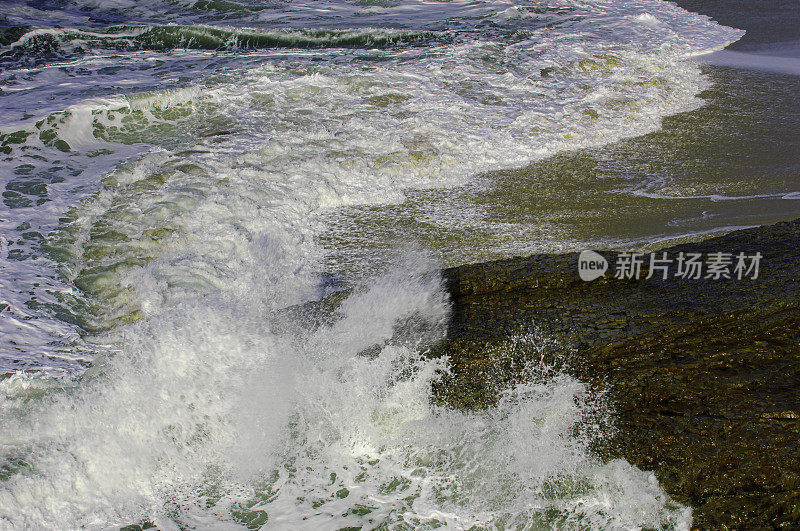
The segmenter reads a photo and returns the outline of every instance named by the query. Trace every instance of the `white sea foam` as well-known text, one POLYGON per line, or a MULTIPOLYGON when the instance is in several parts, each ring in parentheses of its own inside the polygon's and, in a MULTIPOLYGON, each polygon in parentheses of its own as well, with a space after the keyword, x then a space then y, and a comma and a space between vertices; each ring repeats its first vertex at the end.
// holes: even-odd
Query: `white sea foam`
MULTIPOLYGON (((4 445, 18 452, 7 457, 7 466, 24 470, 6 480, 0 493, 0 521, 7 527, 103 527, 149 519, 217 528, 234 513, 264 520, 272 528, 312 528, 354 525, 446 525, 457 527, 505 525, 686 526, 690 513, 668 501, 652 476, 618 460, 602 465, 587 450, 605 410, 601 400, 581 383, 545 365, 532 364, 526 381, 509 389, 497 407, 481 414, 439 408, 430 404, 430 383, 447 368, 444 361, 421 359, 413 343, 392 341, 394 326, 411 316, 440 328, 448 310, 435 275, 426 274, 424 262, 422 269, 403 267, 346 299, 335 322, 309 329, 265 318, 273 302, 252 297, 244 301, 215 296, 180 304, 154 319, 121 330, 121 349, 68 390, 18 402, 30 393, 30 382, 16 378, 4 381, 4 445), (382 345, 375 354, 358 354, 370 345, 382 345)), ((531 363, 539 362, 541 349, 553 347, 525 334, 507 346, 509 353, 529 352, 531 363)))
MULTIPOLYGON (((669 501, 652 476, 620 460, 603 464, 592 457, 588 444, 601 434, 591 422, 608 411, 584 384, 550 367, 531 365, 528 380, 508 389, 499 406, 483 413, 454 412, 431 404, 431 383, 447 370, 446 360, 425 360, 418 345, 440 329, 448 311, 431 262, 415 259, 378 279, 353 279, 363 287, 345 300, 331 322, 318 326, 287 318, 281 309, 318 298, 330 289, 317 240, 325 229, 321 212, 347 205, 401 202, 407 189, 462 185, 482 171, 519 166, 566 149, 597 145, 658 129, 662 116, 695 107, 705 81, 689 56, 727 44, 741 34, 662 2, 556 2, 547 7, 510 3, 455 2, 363 7, 353 3, 294 3, 281 9, 255 11, 246 23, 329 28, 332 12, 344 15, 337 24, 366 28, 387 25, 436 33, 425 45, 315 49, 267 49, 244 53, 177 50, 169 54, 125 49, 115 58, 105 49, 91 50, 78 60, 66 46, 59 66, 22 63, 4 78, 12 88, 0 102, 15 114, 3 123, 3 133, 26 133, 3 160, 0 182, 9 192, 0 227, 9 252, 1 257, 3 371, 15 374, 2 382, 0 522, 7 527, 106 527, 151 518, 165 528, 178 524, 217 528, 232 521, 304 528, 355 525, 492 525, 686 526, 691 513, 669 501), (416 324, 409 338, 400 333, 410 318, 416 324), (37 89, 50 101, 34 104, 37 89)), ((540 340, 524 336, 507 348, 538 351, 540 340)), ((159 18, 149 2, 130 6, 136 16, 159 18)))

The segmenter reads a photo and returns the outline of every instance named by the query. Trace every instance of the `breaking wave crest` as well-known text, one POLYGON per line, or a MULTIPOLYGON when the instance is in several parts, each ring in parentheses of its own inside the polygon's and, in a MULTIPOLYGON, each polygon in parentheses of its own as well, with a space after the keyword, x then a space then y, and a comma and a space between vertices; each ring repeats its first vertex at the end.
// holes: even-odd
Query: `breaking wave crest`
POLYGON ((443 334, 449 308, 433 261, 400 248, 395 269, 343 280, 326 266, 354 259, 333 245, 322 245, 326 211, 350 205, 401 203, 407 190, 466 185, 485 171, 518 167, 565 150, 598 145, 656 130, 664 116, 696 107, 706 81, 689 57, 727 44, 742 34, 657 0, 528 3, 520 2, 299 2, 281 3, 69 1, 58 15, 12 1, 10 24, 28 15, 42 19, 3 51, 0 139, 0 184, 4 209, 0 223, 0 419, 0 527, 105 527, 154 521, 161 527, 346 527, 677 527, 689 525, 690 511, 671 502, 652 476, 623 461, 603 462, 591 453, 592 444, 606 436, 609 407, 587 385, 540 361, 540 349, 558 347, 523 334, 506 347, 531 353, 524 380, 505 389, 498 405, 484 412, 454 411, 440 404, 431 389, 448 370, 447 358, 428 359, 427 347, 443 334))
POLYGON ((0 522, 9 527, 100 527, 151 521, 166 529, 173 525, 214 527, 230 520, 249 527, 304 528, 363 526, 452 527, 657 526, 687 525, 690 512, 668 500, 653 477, 620 460, 603 464, 591 454, 590 445, 602 436, 608 407, 586 385, 540 361, 542 349, 556 347, 533 335, 520 335, 507 349, 527 353, 530 366, 521 382, 505 390, 497 406, 481 413, 452 410, 432 402, 431 385, 447 372, 447 359, 428 359, 417 335, 401 333, 410 322, 441 334, 448 309, 438 277, 420 262, 390 273, 344 299, 334 313, 323 319, 304 319, 300 308, 291 318, 270 312, 271 302, 210 297, 174 305, 155 318, 119 329, 121 348, 64 390, 42 389, 20 375, 3 381, 4 446, 15 448, 3 464, 0 522))

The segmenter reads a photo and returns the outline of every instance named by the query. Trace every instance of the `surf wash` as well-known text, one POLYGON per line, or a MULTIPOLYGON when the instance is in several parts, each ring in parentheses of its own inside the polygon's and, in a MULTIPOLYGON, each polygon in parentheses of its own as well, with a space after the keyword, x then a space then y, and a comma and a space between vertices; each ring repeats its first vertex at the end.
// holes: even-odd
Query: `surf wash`
MULTIPOLYGON (((430 264, 398 263, 382 276, 368 262, 352 269, 374 273, 347 278, 356 288, 321 319, 279 320, 280 311, 319 298, 321 275, 361 259, 340 247, 337 255, 321 245, 330 228, 325 214, 337 209, 393 204, 401 208, 410 191, 470 185, 481 172, 520 167, 567 149, 594 146, 655 130, 661 117, 698 105, 693 96, 706 85, 698 67, 683 59, 702 49, 719 47, 739 34, 661 2, 646 3, 655 20, 642 27, 638 6, 569 2, 532 9, 509 2, 418 2, 381 6, 339 2, 218 10, 150 0, 131 4, 123 14, 101 3, 85 12, 67 7, 46 12, 10 1, 7 17, 41 16, 35 26, 49 28, 47 40, 27 39, 3 57, 2 79, 20 89, 2 96, 4 213, 1 228, 11 256, 0 272, 7 308, 0 312, 2 360, 2 459, 9 464, 0 482, 0 528, 109 527, 152 521, 163 528, 231 525, 317 527, 559 525, 588 522, 597 527, 689 524, 689 510, 672 503, 650 474, 622 461, 599 462, 590 453, 591 419, 606 412, 581 383, 549 367, 532 368, 528 384, 510 387, 498 407, 484 412, 453 411, 431 403, 431 384, 447 370, 446 360, 428 360, 421 349, 426 331, 439 325, 448 308, 430 264), (140 24, 136 30, 62 31, 124 16, 140 24), (336 13, 342 30, 326 29, 321 7, 336 13), (78 124, 65 113, 84 108, 78 124)), ((447 210, 416 213, 420 221, 445 232, 458 229, 447 210)), ((507 349, 538 349, 537 339, 521 335, 507 349)))

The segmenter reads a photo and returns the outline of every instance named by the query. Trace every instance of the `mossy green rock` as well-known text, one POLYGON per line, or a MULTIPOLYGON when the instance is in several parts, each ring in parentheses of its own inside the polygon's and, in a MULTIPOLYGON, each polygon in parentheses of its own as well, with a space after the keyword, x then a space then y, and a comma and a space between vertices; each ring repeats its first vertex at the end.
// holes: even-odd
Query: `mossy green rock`
POLYGON ((763 254, 758 279, 660 279, 624 280, 613 278, 614 260, 604 278, 585 283, 578 277, 577 254, 541 255, 459 267, 443 271, 454 307, 446 339, 436 346, 432 355, 447 354, 452 360, 453 376, 436 390, 440 399, 455 407, 474 408, 492 404, 499 379, 519 379, 513 360, 495 358, 504 344, 521 331, 536 329, 571 351, 570 373, 607 391, 617 415, 617 432, 597 450, 606 458, 622 457, 645 470, 654 470, 664 489, 675 499, 693 507, 695 528, 797 528, 800 524, 800 260, 800 220, 750 229, 699 242, 664 249, 673 260, 681 252, 763 254))

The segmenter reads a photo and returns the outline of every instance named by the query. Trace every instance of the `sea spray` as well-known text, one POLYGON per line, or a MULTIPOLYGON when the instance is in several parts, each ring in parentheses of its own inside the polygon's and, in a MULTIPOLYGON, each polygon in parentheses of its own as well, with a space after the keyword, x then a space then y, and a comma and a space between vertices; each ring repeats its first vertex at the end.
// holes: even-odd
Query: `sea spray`
MULTIPOLYGON (((516 525, 667 526, 688 522, 688 511, 671 503, 651 475, 621 461, 601 464, 589 451, 593 435, 575 429, 606 411, 583 383, 552 369, 508 388, 498 406, 483 412, 452 411, 432 399, 431 388, 447 372, 447 359, 427 359, 426 346, 443 332, 448 310, 434 263, 411 260, 380 276, 371 262, 352 269, 370 273, 341 279, 338 267, 355 258, 342 246, 320 244, 329 211, 347 206, 401 204, 407 191, 468 185, 483 171, 518 167, 565 150, 599 145, 658 129, 663 116, 696 107, 707 81, 689 57, 735 40, 741 33, 655 0, 626 3, 556 1, 546 6, 512 2, 303 3, 280 6, 230 2, 233 11, 198 2, 75 2, 48 11, 9 1, 8 23, 40 26, 3 51, 0 139, 1 233, 5 253, 0 258, 1 399, 0 526, 10 527, 103 527, 152 521, 169 526, 409 526, 500 527, 516 525), (295 310, 345 285, 357 286, 323 317, 307 319, 295 310)), ((456 223, 444 209, 421 215, 435 229, 456 223)))
POLYGON ((424 349, 396 338, 394 331, 411 317, 440 330, 449 308, 436 276, 418 268, 414 271, 395 271, 347 297, 321 325, 304 326, 302 319, 266 318, 268 305, 206 297, 201 304, 182 302, 153 319, 120 329, 121 348, 75 387, 27 397, 6 380, 4 407, 16 404, 4 420, 4 448, 16 450, 5 458, 18 469, 4 480, 0 502, 6 527, 102 527, 153 520, 185 525, 229 521, 301 528, 386 525, 484 527, 527 525, 672 526, 688 521, 688 513, 668 500, 651 475, 618 460, 603 465, 588 450, 593 439, 602 435, 593 428, 607 406, 583 383, 539 362, 540 338, 521 335, 509 349, 531 352, 531 365, 523 380, 504 391, 497 406, 477 413, 454 410, 431 403, 431 385, 447 371, 447 358, 428 359, 424 349))

